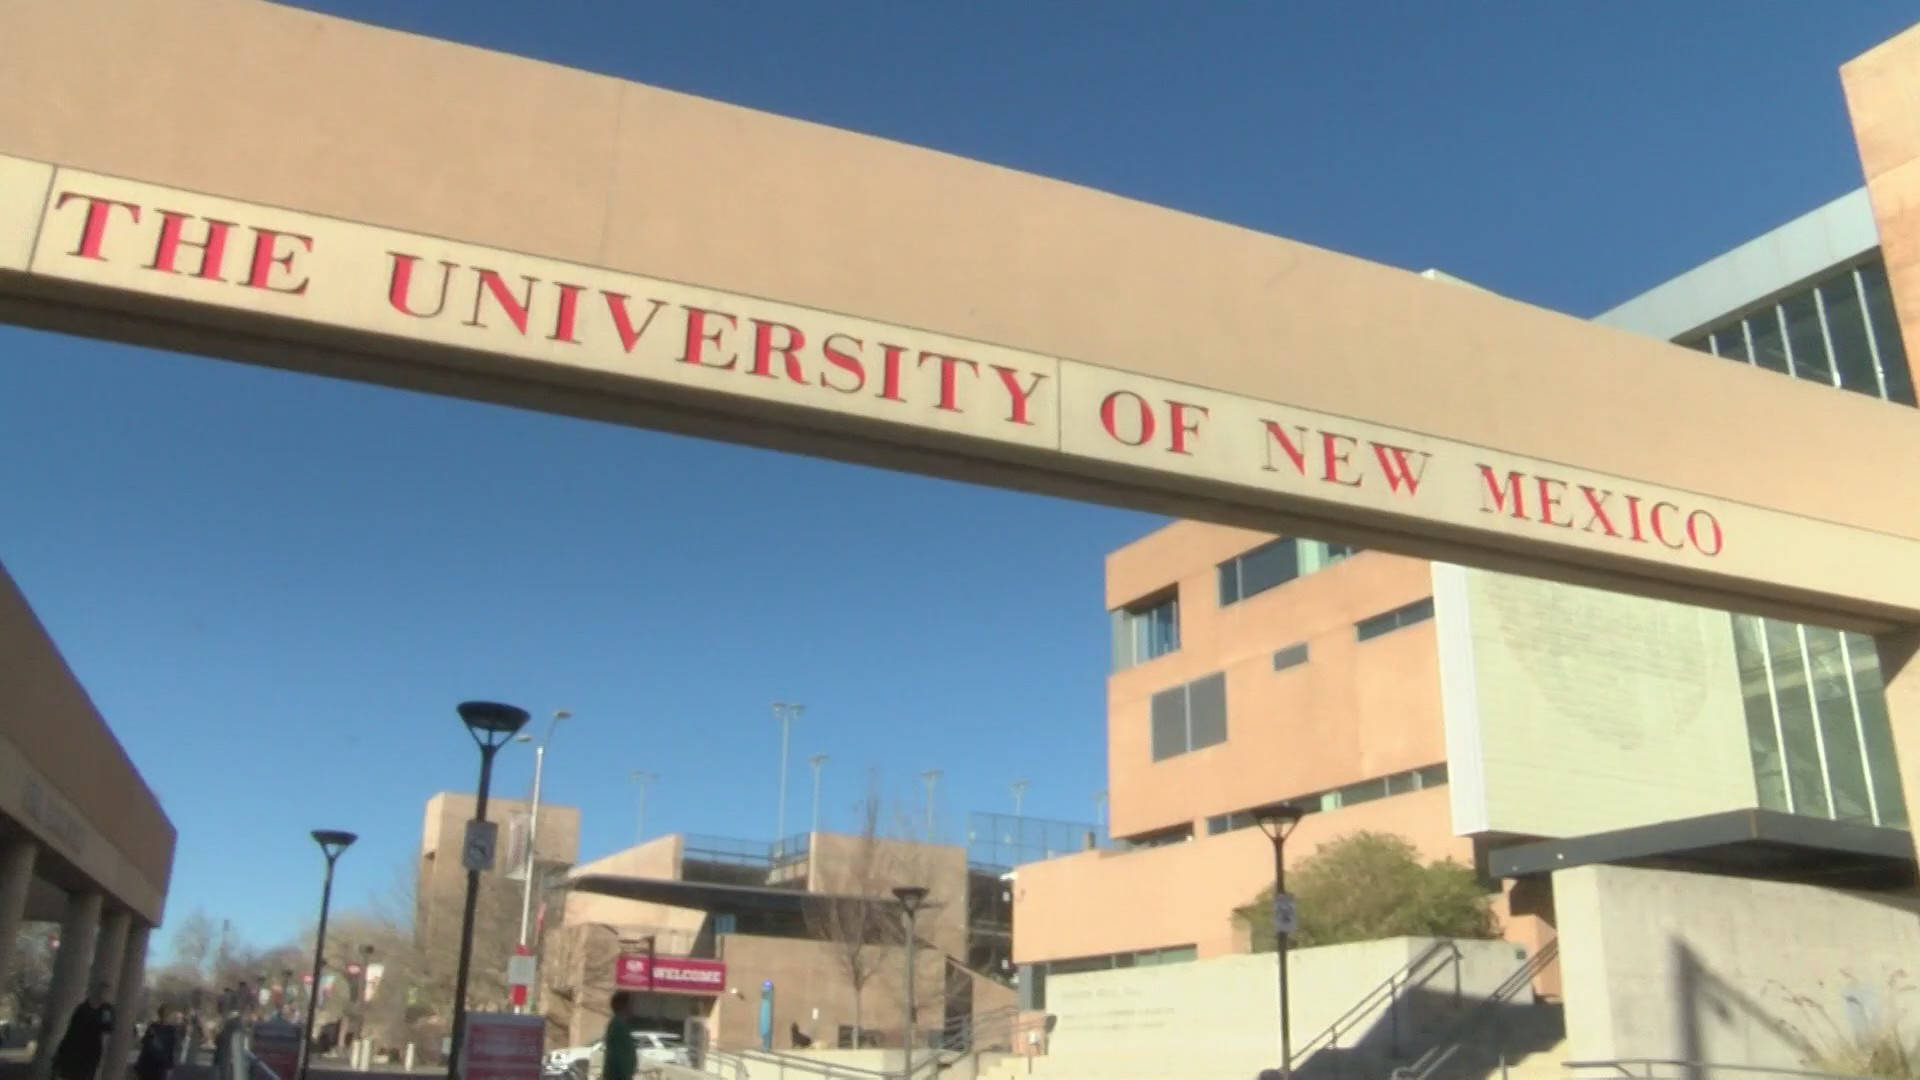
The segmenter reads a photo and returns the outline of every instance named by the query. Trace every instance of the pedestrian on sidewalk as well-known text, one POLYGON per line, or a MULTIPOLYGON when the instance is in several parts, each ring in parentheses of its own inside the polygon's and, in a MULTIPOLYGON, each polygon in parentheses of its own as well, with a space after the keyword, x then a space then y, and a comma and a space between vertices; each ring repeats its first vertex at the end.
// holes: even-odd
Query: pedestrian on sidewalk
MULTIPOLYGON (((60 1080, 96 1080, 106 1040, 114 1028, 114 1009, 107 999, 108 988, 105 983, 96 983, 91 987, 88 997, 73 1012, 54 1056, 53 1073, 60 1080)), ((117 1075, 107 1080, 120 1080, 117 1075)))
POLYGON ((176 1021, 174 1009, 162 1008, 154 1021, 149 1023, 142 1036, 135 1066, 136 1080, 164 1080, 177 1062, 181 1040, 181 1031, 176 1021))

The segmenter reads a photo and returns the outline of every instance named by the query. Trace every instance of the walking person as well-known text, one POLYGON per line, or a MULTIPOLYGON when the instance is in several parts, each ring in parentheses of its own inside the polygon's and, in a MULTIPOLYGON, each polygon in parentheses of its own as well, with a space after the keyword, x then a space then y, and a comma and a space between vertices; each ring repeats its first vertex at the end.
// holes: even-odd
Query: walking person
POLYGON ((142 1036, 135 1064, 136 1080, 165 1080, 178 1060, 181 1041, 181 1030, 176 1022, 174 1009, 162 1008, 156 1020, 148 1025, 142 1036))
MULTIPOLYGON (((61 1080, 96 1080, 106 1040, 114 1028, 114 1009, 107 999, 108 987, 103 982, 91 986, 88 997, 73 1012, 55 1054, 53 1066, 54 1075, 61 1080)), ((121 1080, 116 1074, 106 1080, 121 1080)))
POLYGON ((603 1062, 599 1080, 635 1080, 638 1067, 638 1053, 634 1042, 633 1011, 638 999, 628 991, 615 991, 610 1002, 610 1017, 603 1041, 603 1062))

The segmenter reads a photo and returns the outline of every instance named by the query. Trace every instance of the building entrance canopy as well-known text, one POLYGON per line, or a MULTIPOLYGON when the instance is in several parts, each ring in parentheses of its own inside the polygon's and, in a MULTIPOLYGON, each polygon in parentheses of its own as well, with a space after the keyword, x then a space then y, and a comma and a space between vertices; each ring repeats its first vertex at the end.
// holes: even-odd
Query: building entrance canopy
POLYGON ((1905 463, 1920 458, 1920 427, 1900 410, 1813 390, 1476 291, 1039 178, 727 106, 248 0, 202 0, 164 13, 86 0, 11 7, 3 26, 14 58, 0 75, 0 318, 57 329, 1278 530, 1303 531, 1419 554, 1739 608, 1821 617, 1869 629, 1920 621, 1920 500, 1891 498, 1905 463), (113 69, 115 85, 165 85, 165 109, 134 107, 90 73, 113 69), (298 93, 234 94, 257 80, 298 93), (228 61, 182 67, 168 58, 191 53, 228 61))

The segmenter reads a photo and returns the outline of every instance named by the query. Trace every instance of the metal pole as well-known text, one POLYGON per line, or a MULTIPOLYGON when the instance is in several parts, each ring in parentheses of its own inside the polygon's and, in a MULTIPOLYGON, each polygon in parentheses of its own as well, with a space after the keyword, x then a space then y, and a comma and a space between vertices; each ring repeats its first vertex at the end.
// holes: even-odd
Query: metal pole
MULTIPOLYGON (((459 1078, 459 1060, 465 1034, 465 1010, 480 880, 479 870, 469 870, 468 875, 455 984, 447 1072, 449 1080, 459 1078)), ((482 760, 474 821, 485 822, 493 762, 498 745, 480 744, 482 760)))
MULTIPOLYGON (((524 948, 529 942, 533 884, 544 761, 546 747, 544 743, 535 747, 535 766, 527 842, 523 870, 524 874, 519 936, 519 944, 524 948)), ((524 1005, 519 1011, 526 1011, 524 1005)))
POLYGON ((802 711, 802 706, 776 702, 773 707, 775 718, 780 721, 782 730, 780 758, 780 773, 778 786, 779 807, 777 813, 776 835, 774 841, 776 847, 785 841, 785 816, 787 804, 790 736, 791 721, 802 711))
POLYGON ((812 769, 812 803, 810 825, 810 833, 819 833, 821 781, 821 767, 829 758, 824 754, 815 754, 808 759, 812 769))
POLYGON ((905 912, 907 928, 906 957, 906 991, 905 995, 906 1015, 905 1034, 903 1040, 903 1080, 911 1080, 913 1073, 913 1054, 916 1032, 915 970, 916 934, 915 930, 916 912, 912 907, 907 907, 905 912))
POLYGON ((1011 786, 1014 805, 1014 815, 1016 819, 1021 819, 1024 796, 1028 787, 1028 780, 1015 780, 1011 786))
MULTIPOLYGON (((1282 1073, 1285 1080, 1291 1080, 1293 1074, 1290 1035, 1290 1015, 1288 995, 1288 954, 1291 935, 1277 932, 1278 988, 1282 1073)), ((1284 831, 1276 831, 1273 840, 1275 867, 1275 898, 1285 895, 1284 831)))
POLYGON ((927 789, 926 834, 926 841, 930 844, 934 842, 935 834, 935 791, 938 780, 942 774, 940 770, 929 770, 921 774, 926 783, 927 789))
POLYGON ((300 1080, 307 1080, 318 995, 324 959, 324 945, 329 914, 331 889, 337 853, 328 855, 316 940, 312 985, 309 992, 301 1046, 298 1075, 300 1080))

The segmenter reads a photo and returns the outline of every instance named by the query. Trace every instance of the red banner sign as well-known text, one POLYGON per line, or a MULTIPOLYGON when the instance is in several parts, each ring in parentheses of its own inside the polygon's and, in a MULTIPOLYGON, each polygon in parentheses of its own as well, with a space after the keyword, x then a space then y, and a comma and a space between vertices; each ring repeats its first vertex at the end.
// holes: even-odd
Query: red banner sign
POLYGON ((616 964, 615 983, 618 988, 654 992, 699 995, 718 995, 726 989, 726 965, 721 961, 665 956, 650 957, 643 953, 627 953, 620 956, 616 964))

